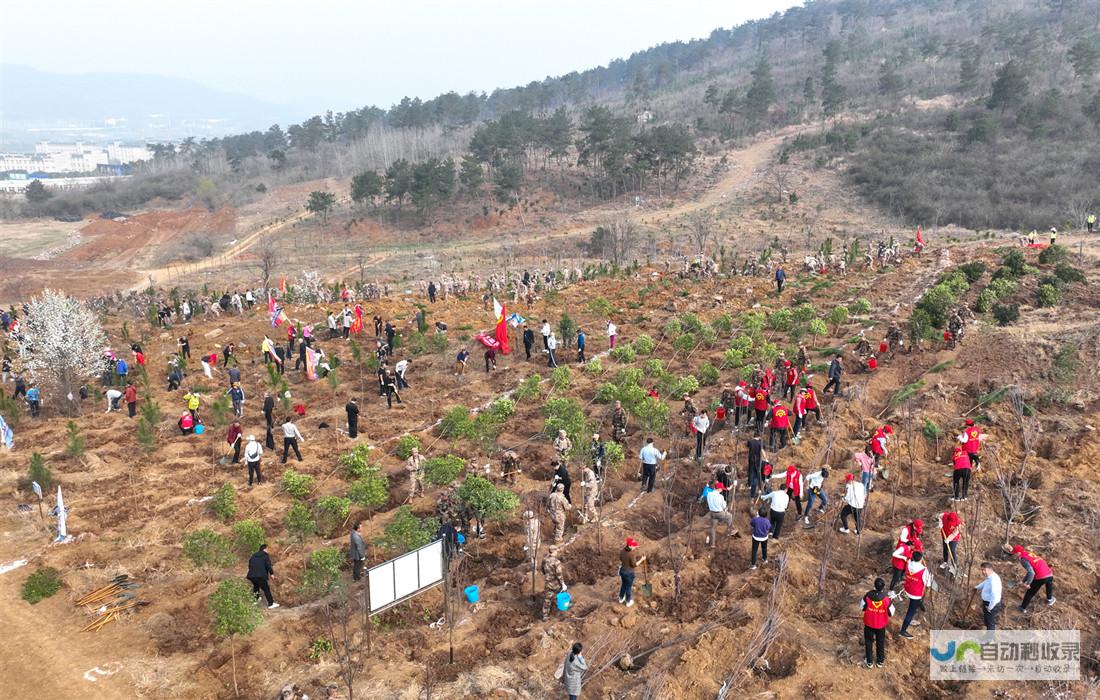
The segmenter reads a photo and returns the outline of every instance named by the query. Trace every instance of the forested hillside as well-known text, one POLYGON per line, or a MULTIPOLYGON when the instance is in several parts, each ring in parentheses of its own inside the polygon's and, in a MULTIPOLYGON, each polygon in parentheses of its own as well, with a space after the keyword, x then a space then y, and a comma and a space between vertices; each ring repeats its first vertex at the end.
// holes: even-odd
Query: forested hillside
POLYGON ((718 152, 724 143, 789 124, 807 123, 807 134, 792 141, 783 158, 807 152, 810 166, 840 168, 864 196, 906 221, 931 225, 954 223, 969 227, 1040 227, 1078 221, 1091 205, 1092 173, 1100 160, 1100 150, 1091 145, 1100 122, 1100 4, 1093 0, 822 0, 731 29, 716 29, 707 39, 661 45, 601 67, 485 94, 445 94, 426 100, 409 97, 387 110, 375 107, 314 117, 302 123, 237 136, 156 148, 156 158, 130 183, 59 196, 26 208, 25 213, 55 214, 137 206, 151 198, 198 198, 210 207, 256 197, 272 185, 330 177, 356 177, 351 194, 359 204, 400 214, 410 202, 423 224, 455 198, 513 206, 525 188, 551 189, 557 196, 597 201, 639 191, 664 194, 692 170, 698 151, 718 152))

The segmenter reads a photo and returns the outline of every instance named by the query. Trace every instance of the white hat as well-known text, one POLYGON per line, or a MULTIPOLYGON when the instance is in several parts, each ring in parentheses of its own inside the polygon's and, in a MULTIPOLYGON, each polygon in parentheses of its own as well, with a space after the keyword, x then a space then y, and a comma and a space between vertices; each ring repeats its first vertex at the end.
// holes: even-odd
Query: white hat
POLYGON ((249 435, 247 439, 248 441, 253 442, 256 440, 255 436, 253 435, 249 435))

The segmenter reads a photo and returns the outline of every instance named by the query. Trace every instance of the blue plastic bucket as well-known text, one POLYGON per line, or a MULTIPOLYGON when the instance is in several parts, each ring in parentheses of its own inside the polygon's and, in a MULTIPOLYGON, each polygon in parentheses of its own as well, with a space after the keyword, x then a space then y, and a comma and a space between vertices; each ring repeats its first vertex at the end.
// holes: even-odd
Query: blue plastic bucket
POLYGON ((565 611, 569 609, 571 605, 571 595, 566 591, 561 591, 556 596, 556 601, 557 609, 561 611, 565 611))
POLYGON ((464 589, 464 593, 468 602, 472 604, 479 602, 479 591, 478 586, 474 585, 470 585, 464 589))
POLYGON ((205 429, 203 425, 202 424, 198 424, 194 426, 194 433, 199 435, 203 434, 203 433, 205 429))

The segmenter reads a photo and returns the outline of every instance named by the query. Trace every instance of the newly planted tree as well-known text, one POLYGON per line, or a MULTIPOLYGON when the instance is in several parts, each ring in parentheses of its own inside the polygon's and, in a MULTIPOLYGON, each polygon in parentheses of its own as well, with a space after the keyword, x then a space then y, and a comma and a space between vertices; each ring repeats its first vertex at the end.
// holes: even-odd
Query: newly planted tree
POLYGON ((233 578, 222 582, 208 601, 208 608, 212 616, 214 629, 218 637, 230 639, 233 684, 235 697, 240 695, 237 680, 235 661, 235 648, 237 636, 250 636, 264 621, 256 598, 249 586, 242 580, 233 578))

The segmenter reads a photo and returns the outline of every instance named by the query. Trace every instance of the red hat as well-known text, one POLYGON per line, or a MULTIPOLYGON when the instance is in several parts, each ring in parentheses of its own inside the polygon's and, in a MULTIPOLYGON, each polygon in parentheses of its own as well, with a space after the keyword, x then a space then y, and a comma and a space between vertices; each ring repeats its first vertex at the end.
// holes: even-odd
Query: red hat
POLYGON ((742 387, 748 386, 747 385, 747 381, 743 380, 739 382, 739 386, 742 387))
POLYGON ((965 424, 967 426, 973 426, 974 424, 974 420, 972 419, 966 419, 965 424))
POLYGON ((789 367, 791 366, 791 362, 785 360, 783 364, 784 367, 789 367))
POLYGON ((891 426, 887 425, 884 425, 883 430, 885 433, 889 434, 893 434, 893 430, 891 426))
POLYGON ((918 533, 922 531, 923 527, 923 521, 920 519, 916 519, 912 522, 914 527, 918 533))
POLYGON ((638 547, 638 542, 634 538, 628 537, 626 540, 626 546, 629 547, 634 548, 638 547))
POLYGON ((721 492, 726 490, 725 486, 721 481, 715 480, 713 486, 714 490, 721 492))
POLYGON ((1017 545, 1013 547, 1012 552, 1013 555, 1017 555, 1022 553, 1026 551, 1021 545, 1017 545))
POLYGON ((845 476, 845 481, 852 481, 854 478, 854 474, 848 472, 845 476))

